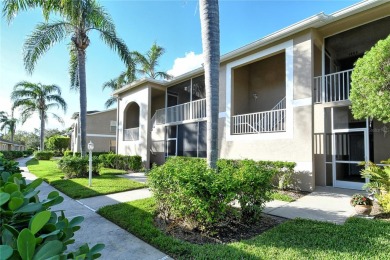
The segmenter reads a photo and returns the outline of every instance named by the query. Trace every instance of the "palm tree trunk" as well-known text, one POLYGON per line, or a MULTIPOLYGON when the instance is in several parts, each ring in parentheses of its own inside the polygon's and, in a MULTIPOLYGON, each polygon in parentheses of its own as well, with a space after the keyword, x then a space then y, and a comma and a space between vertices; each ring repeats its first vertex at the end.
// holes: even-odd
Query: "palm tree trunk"
POLYGON ((14 136, 16 128, 16 122, 14 120, 14 109, 12 109, 11 114, 12 124, 10 127, 11 127, 10 132, 11 138, 11 142, 15 141, 14 140, 14 136))
POLYGON ((80 112, 79 116, 80 120, 80 140, 81 156, 84 157, 86 153, 86 117, 87 103, 86 82, 85 60, 85 50, 79 49, 78 50, 78 62, 79 66, 78 66, 80 89, 80 112))
POLYGON ((202 42, 204 61, 205 78, 206 98, 207 128, 207 163, 210 168, 216 168, 216 164, 218 157, 218 124, 219 102, 219 72, 220 52, 219 13, 219 9, 218 0, 199 0, 200 15, 202 36, 202 42))
POLYGON ((45 111, 43 110, 41 111, 40 112, 41 127, 40 132, 40 145, 41 151, 44 151, 44 138, 45 122, 45 111))

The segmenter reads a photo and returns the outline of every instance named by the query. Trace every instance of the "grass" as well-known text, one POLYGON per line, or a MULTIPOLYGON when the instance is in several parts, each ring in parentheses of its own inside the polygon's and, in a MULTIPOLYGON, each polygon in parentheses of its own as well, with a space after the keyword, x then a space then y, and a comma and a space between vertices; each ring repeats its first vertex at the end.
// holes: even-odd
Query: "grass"
POLYGON ((279 193, 277 190, 276 192, 271 194, 271 198, 274 200, 278 200, 288 202, 292 202, 296 200, 290 196, 286 194, 279 193))
POLYGON ((155 208, 154 198, 150 198, 131 202, 118 204, 101 208, 98 213, 147 242, 158 248, 176 259, 389 259, 390 251, 390 222, 378 220, 369 220, 357 218, 351 218, 343 225, 337 225, 330 223, 298 219, 288 221, 270 230, 251 239, 227 244, 218 244, 196 245, 166 235, 153 225, 153 219, 155 208))
POLYGON ((114 169, 108 168, 100 168, 99 170, 99 174, 102 175, 121 175, 129 173, 125 170, 114 169))
POLYGON ((93 176, 92 181, 92 187, 88 187, 88 178, 81 178, 67 179, 69 180, 62 179, 64 175, 61 170, 57 166, 57 162, 54 160, 49 160, 47 161, 33 159, 27 162, 27 166, 30 172, 40 178, 47 182, 52 186, 61 191, 72 198, 77 199, 97 196, 101 195, 127 191, 145 187, 147 185, 123 178, 110 175, 93 176))

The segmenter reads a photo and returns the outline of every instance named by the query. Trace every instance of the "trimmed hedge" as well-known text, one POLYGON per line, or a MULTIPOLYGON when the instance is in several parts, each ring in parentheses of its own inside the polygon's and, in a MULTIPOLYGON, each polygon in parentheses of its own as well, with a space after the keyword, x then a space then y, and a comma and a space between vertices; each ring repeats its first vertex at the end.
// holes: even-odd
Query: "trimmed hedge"
POLYGON ((133 156, 120 155, 111 153, 107 154, 98 155, 101 162, 100 167, 110 168, 124 170, 139 171, 142 167, 142 157, 137 155, 133 156))
MULTIPOLYGON (((69 150, 65 150, 67 151, 64 151, 63 155, 66 156, 76 156, 80 157, 82 155, 80 154, 82 153, 78 152, 73 153, 73 152, 69 150)), ((107 154, 111 152, 92 152, 92 156, 98 156, 103 154, 107 154)), ((89 154, 88 150, 86 153, 87 154, 89 154)))
MULTIPOLYGON (((67 179, 81 177, 88 177, 89 173, 89 158, 87 157, 69 156, 65 156, 59 160, 58 163, 58 167, 64 172, 66 180, 67 179)), ((98 171, 98 166, 100 162, 99 158, 97 156, 93 156, 92 159, 92 173, 97 175, 98 171)))
POLYGON ((54 152, 52 151, 38 151, 34 152, 34 157, 38 160, 49 160, 54 156, 54 152))
POLYGON ((275 175, 287 168, 293 167, 291 163, 277 162, 271 162, 247 160, 218 160, 217 165, 217 170, 208 169, 205 159, 186 157, 170 157, 164 165, 154 168, 150 171, 148 181, 156 199, 160 215, 166 218, 182 219, 200 229, 211 228, 217 224, 227 219, 230 214, 239 214, 240 219, 244 222, 252 222, 259 219, 266 202, 271 200, 271 196, 273 188, 272 181, 275 175), (238 200, 241 207, 241 211, 237 212, 232 209, 231 204, 234 200, 238 200))
POLYGON ((29 156, 34 152, 31 150, 28 150, 24 151, 0 151, 3 155, 3 158, 8 160, 12 160, 17 158, 26 157, 24 156, 29 156))

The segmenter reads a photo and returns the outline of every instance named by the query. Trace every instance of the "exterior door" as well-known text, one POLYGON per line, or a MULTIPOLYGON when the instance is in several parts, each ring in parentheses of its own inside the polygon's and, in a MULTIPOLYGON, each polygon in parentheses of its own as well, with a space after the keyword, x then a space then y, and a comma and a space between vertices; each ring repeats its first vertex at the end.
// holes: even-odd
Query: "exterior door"
POLYGON ((369 137, 368 133, 367 122, 360 122, 354 121, 349 112, 348 108, 332 108, 332 162, 333 182, 333 186, 336 187, 361 190, 363 186, 368 180, 361 177, 360 172, 365 167, 363 163, 369 161, 369 137))

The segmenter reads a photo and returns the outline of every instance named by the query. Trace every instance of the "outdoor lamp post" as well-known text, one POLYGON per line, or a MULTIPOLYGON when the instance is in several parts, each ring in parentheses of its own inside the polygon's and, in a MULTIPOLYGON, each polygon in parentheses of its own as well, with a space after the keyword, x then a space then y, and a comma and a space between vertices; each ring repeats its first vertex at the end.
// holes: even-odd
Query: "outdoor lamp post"
POLYGON ((91 141, 88 143, 89 157, 89 187, 91 187, 92 177, 92 150, 94 149, 94 145, 91 141))

